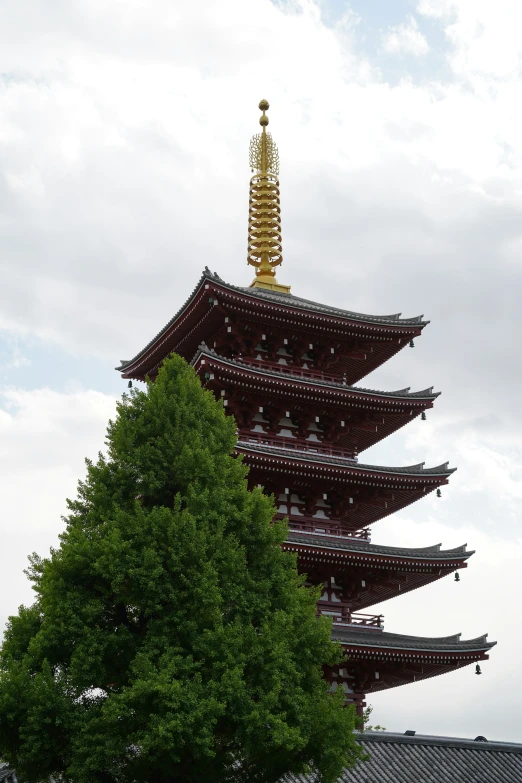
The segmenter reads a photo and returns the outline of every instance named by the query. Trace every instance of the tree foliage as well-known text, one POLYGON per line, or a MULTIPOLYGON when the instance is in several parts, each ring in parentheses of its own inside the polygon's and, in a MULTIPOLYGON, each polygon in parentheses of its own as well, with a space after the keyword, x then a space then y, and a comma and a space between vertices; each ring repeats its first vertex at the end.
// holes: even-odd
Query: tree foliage
POLYGON ((362 717, 356 717, 356 726, 360 732, 367 732, 371 731, 375 732, 380 731, 386 731, 386 727, 384 727, 378 724, 374 725, 370 724, 371 716, 373 710, 373 706, 369 704, 364 711, 362 717))
POLYGON ((50 775, 74 783, 131 783, 272 783, 288 772, 316 772, 323 783, 334 782, 343 768, 362 756, 354 734, 354 712, 342 707, 342 693, 331 695, 322 677, 322 666, 340 661, 340 648, 330 641, 330 621, 315 617, 316 591, 305 588, 295 568, 295 557, 280 548, 287 529, 283 523, 272 523, 274 503, 258 489, 248 491, 245 466, 232 455, 236 439, 234 422, 183 360, 175 355, 164 363, 156 382, 121 399, 115 421, 109 423, 106 455, 87 463, 87 475, 69 509, 59 547, 44 560, 33 554, 28 572, 37 596, 34 604, 10 618, 0 657, 0 754, 28 781, 42 781, 50 775))

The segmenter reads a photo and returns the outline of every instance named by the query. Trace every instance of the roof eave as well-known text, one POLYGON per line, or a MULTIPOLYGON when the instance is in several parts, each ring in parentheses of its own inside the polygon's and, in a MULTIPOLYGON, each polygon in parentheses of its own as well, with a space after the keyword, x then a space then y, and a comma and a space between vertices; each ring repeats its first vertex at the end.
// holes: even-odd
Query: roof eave
POLYGON ((339 383, 324 381, 312 378, 295 376, 284 372, 276 372, 271 369, 249 365, 247 361, 240 361, 222 356, 205 344, 201 344, 198 349, 190 364, 195 365, 202 356, 229 366, 237 368, 263 376, 274 377, 277 381, 284 380, 304 384, 332 387, 339 390, 370 397, 378 397, 386 399, 414 402, 421 402, 425 400, 432 403, 442 392, 426 393, 428 389, 417 392, 410 392, 402 394, 398 391, 390 392, 375 390, 339 383))
MULTIPOLYGON (((278 302, 282 307, 300 311, 307 314, 313 313, 320 317, 338 319, 371 325, 380 328, 384 326, 411 329, 422 329, 430 322, 421 320, 424 316, 408 319, 386 320, 396 316, 374 316, 329 308, 319 303, 310 302, 317 310, 307 310, 305 306, 300 306, 298 298, 292 297, 290 302, 283 299, 272 300, 278 302)), ((154 346, 190 305, 203 285, 207 282, 223 287, 231 292, 244 296, 253 302, 263 301, 263 296, 259 293, 263 289, 251 289, 234 286, 223 281, 217 274, 213 273, 206 267, 192 293, 184 304, 156 336, 132 359, 125 363, 121 363, 115 370, 121 373, 128 372, 133 369, 146 352, 154 346)), ((304 304, 308 300, 302 300, 304 304)))
POLYGON ((281 454, 282 448, 272 452, 270 445, 260 449, 253 444, 238 440, 237 445, 239 452, 249 452, 255 454, 262 454, 268 457, 286 459, 308 463, 312 462, 316 464, 333 465, 351 470, 381 474, 387 474, 391 476, 399 476, 419 478, 448 478, 458 469, 445 467, 448 463, 432 468, 412 470, 419 465, 408 466, 397 468, 386 466, 372 466, 355 462, 346 458, 346 462, 337 461, 332 457, 325 461, 324 456, 311 451, 308 457, 306 452, 298 452, 294 454, 292 449, 287 449, 287 453, 281 454), (438 472, 439 468, 445 468, 438 472))

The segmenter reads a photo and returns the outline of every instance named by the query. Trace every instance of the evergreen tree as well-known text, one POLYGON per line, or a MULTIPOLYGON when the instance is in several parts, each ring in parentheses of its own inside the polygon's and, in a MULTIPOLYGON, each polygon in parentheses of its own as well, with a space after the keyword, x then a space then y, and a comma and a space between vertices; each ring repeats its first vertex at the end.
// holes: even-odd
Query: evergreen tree
POLYGON ((354 710, 342 708, 342 693, 331 695, 322 677, 322 665, 340 661, 340 648, 329 640, 330 621, 316 618, 316 591, 305 588, 296 570, 295 556, 281 550, 286 524, 271 521, 275 511, 272 500, 257 489, 247 490, 245 465, 232 455, 236 440, 234 422, 180 356, 166 360, 155 383, 123 397, 108 428, 107 455, 87 464, 87 480, 79 483, 78 498, 69 502, 60 546, 44 560, 33 554, 28 572, 37 596, 35 603, 10 619, 0 657, 0 756, 16 767, 22 780, 43 782, 49 775, 73 783, 273 783, 289 772, 315 771, 323 783, 331 783, 362 755, 354 736, 354 710))

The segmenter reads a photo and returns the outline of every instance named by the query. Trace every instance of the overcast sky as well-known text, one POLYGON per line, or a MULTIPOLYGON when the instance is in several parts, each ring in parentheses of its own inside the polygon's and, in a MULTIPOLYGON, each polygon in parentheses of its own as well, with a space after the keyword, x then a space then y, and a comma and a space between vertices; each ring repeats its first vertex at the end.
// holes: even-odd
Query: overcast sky
POLYGON ((520 596, 522 589, 522 541, 519 528, 522 493, 522 435, 520 345, 522 333, 522 9, 517 0, 296 0, 292 3, 258 0, 8 0, 0 5, 0 488, 1 527, 0 624, 32 595, 22 572, 29 552, 47 553, 61 529, 65 503, 84 474, 83 457, 96 457, 116 401, 126 384, 112 368, 144 346, 189 296, 205 264, 232 284, 248 285, 253 275, 246 265, 249 137, 258 130, 259 99, 270 100, 270 128, 280 150, 284 263, 278 276, 295 294, 344 308, 379 314, 425 315, 431 322, 417 342, 364 381, 364 386, 383 389, 434 387, 443 392, 432 412, 363 455, 364 462, 395 465, 449 463, 459 468, 439 501, 433 496, 374 526, 373 542, 411 546, 467 544, 477 550, 459 584, 447 579, 382 605, 388 631, 439 637, 461 631, 465 639, 486 633, 498 643, 479 678, 472 668, 370 697, 375 721, 392 730, 522 741, 520 596))

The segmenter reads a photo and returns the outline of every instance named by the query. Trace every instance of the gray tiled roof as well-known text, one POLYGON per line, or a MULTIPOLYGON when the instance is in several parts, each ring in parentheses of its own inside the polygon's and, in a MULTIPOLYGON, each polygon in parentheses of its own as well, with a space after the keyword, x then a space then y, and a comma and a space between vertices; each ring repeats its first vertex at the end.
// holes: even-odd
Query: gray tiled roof
POLYGON ((452 653, 484 651, 494 646, 497 642, 487 642, 487 634, 470 640, 460 640, 461 634, 455 634, 450 636, 430 638, 367 630, 350 627, 333 626, 331 634, 333 639, 349 646, 372 647, 418 651, 428 651, 436 653, 452 653))
POLYGON ((0 761, 0 783, 17 783, 16 775, 14 770, 8 766, 3 764, 0 761))
POLYGON ((120 366, 114 369, 121 372, 127 367, 135 362, 151 348, 156 342, 176 321, 183 312, 187 308, 202 284, 206 280, 217 283, 232 291, 248 295, 261 300, 268 300, 307 311, 313 310, 325 314, 368 323, 383 324, 409 327, 414 326, 423 327, 430 322, 422 320, 422 316, 406 319, 401 319, 399 314, 384 316, 371 316, 333 308, 288 294, 282 294, 266 290, 234 286, 226 283, 216 274, 205 268, 194 289, 186 301, 171 319, 145 347, 132 360, 120 360, 120 366))
POLYGON ((202 344, 193 360, 193 364, 200 355, 214 357, 225 364, 259 373, 263 375, 270 375, 290 381, 329 387, 348 391, 376 396, 393 397, 408 399, 434 399, 440 396, 440 392, 433 393, 433 386, 417 392, 410 392, 410 387, 394 391, 384 391, 368 389, 355 386, 351 386, 341 382, 321 380, 316 378, 294 375, 285 371, 284 365, 281 366, 281 370, 274 368, 265 368, 250 364, 247 360, 241 360, 224 357, 206 345, 202 344))
MULTIPOLYGON (((344 772, 338 783, 522 783, 522 744, 417 735, 411 736, 386 732, 365 732, 359 739, 370 756, 368 761, 359 763, 355 768, 344 772)), ((288 776, 283 783, 313 783, 313 776, 288 776)))
POLYGON ((278 456, 310 462, 332 464, 353 469, 383 473, 393 473, 405 475, 415 475, 424 476, 431 475, 446 476, 454 472, 457 468, 449 468, 447 462, 433 468, 424 468, 424 462, 412 466, 398 467, 379 466, 362 464, 348 458, 330 456, 316 452, 285 448, 279 448, 253 442, 238 441, 237 446, 240 451, 252 451, 266 454, 268 456, 278 456))
MULTIPOLYGON (((522 779, 522 744, 488 741, 483 738, 469 739, 420 735, 411 736, 383 731, 385 732, 366 732, 357 737, 370 757, 367 761, 362 761, 354 769, 346 770, 337 783, 520 783, 522 779)), ((314 776, 290 776, 285 777, 280 783, 315 783, 314 776)), ((0 766, 0 783, 16 783, 14 771, 0 766)))
POLYGON ((466 550, 466 545, 447 550, 441 550, 441 545, 439 544, 424 548, 407 548, 376 545, 360 539, 354 539, 301 533, 290 530, 285 541, 290 543, 303 544, 318 548, 335 549, 346 551, 412 559, 431 560, 449 560, 454 559, 460 561, 467 559, 475 552, 466 550))
POLYGON ((310 311, 311 310, 335 316, 368 322, 404 325, 426 325, 429 321, 423 321, 423 315, 401 319, 401 313, 379 316, 359 313, 329 306, 289 294, 260 288, 240 287, 226 283, 216 274, 205 268, 205 275, 228 288, 259 299, 271 301, 280 304, 310 311))

